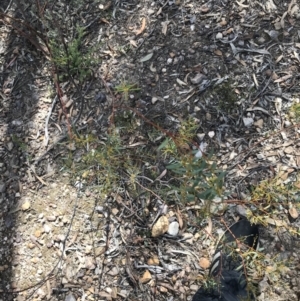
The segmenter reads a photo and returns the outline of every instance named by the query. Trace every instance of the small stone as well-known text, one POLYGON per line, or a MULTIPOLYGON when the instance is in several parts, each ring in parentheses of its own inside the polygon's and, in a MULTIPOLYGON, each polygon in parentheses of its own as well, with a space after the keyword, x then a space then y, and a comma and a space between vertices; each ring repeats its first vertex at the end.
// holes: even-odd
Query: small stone
POLYGON ((22 210, 25 211, 29 209, 31 205, 30 202, 31 201, 25 201, 22 205, 22 210))
POLYGON ((39 259, 37 257, 33 257, 31 260, 31 262, 35 264, 38 263, 39 259))
POLYGON ((44 226, 44 232, 49 233, 51 231, 51 227, 49 225, 45 224, 44 224, 43 228, 44 226))
POLYGON ((284 121, 285 128, 286 127, 287 127, 291 126, 291 122, 288 120, 284 121))
POLYGON ((246 208, 242 205, 241 206, 240 204, 236 206, 236 212, 240 215, 241 215, 245 217, 247 216, 246 208))
POLYGON ((206 119, 207 121, 211 121, 211 114, 210 113, 206 113, 206 119))
POLYGON ((216 39, 222 39, 223 38, 223 34, 220 32, 216 34, 216 39))
POLYGON ((199 288, 200 287, 194 284, 193 285, 189 285, 191 286, 189 287, 191 291, 195 291, 193 292, 198 291, 199 288))
POLYGON ((265 158, 265 156, 263 154, 259 153, 258 155, 257 153, 257 158, 261 160, 265 158))
POLYGON ((49 216, 45 218, 50 222, 54 221, 58 218, 55 216, 49 216))
POLYGON ((203 257, 201 258, 200 258, 199 262, 199 266, 203 269, 208 269, 210 265, 210 263, 208 259, 203 257))
POLYGON ((176 236, 178 235, 179 229, 179 223, 176 221, 174 221, 170 223, 168 229, 168 231, 167 231, 169 235, 176 236))
POLYGON ((119 213, 119 210, 116 208, 112 208, 112 212, 115 216, 116 215, 119 213))
POLYGON ((29 249, 32 249, 36 247, 36 245, 32 243, 28 243, 28 245, 27 245, 29 249))
POLYGON ((249 117, 243 117, 243 122, 246 127, 250 127, 254 122, 253 118, 249 117))
POLYGON ((13 142, 9 142, 8 141, 7 148, 10 152, 12 150, 14 145, 13 146, 13 142))
POLYGON ((205 133, 198 133, 197 136, 200 140, 201 141, 204 139, 205 135, 205 133))
POLYGON ((152 101, 151 99, 152 104, 155 104, 158 100, 158 98, 156 97, 152 97, 152 101))
POLYGON ((76 301, 76 299, 72 293, 70 293, 66 296, 65 301, 76 301))
POLYGON ((157 237, 161 235, 162 235, 168 231, 169 226, 169 222, 167 217, 165 216, 161 216, 154 225, 152 229, 152 237, 157 237))
POLYGON ((35 237, 39 238, 41 236, 42 232, 41 230, 36 230, 34 233, 35 237))
POLYGON ((168 58, 167 60, 167 64, 172 64, 173 60, 172 58, 168 58))
POLYGON ((167 69, 166 68, 162 68, 162 72, 165 73, 166 73, 167 69))
POLYGON ((214 131, 210 131, 208 134, 209 137, 212 138, 215 136, 215 132, 214 131))
POLYGON ((119 273, 120 272, 118 268, 116 266, 114 267, 109 271, 107 273, 108 275, 113 276, 117 276, 119 273))
POLYGON ((288 139, 286 133, 285 132, 281 132, 282 139, 287 140, 288 139))

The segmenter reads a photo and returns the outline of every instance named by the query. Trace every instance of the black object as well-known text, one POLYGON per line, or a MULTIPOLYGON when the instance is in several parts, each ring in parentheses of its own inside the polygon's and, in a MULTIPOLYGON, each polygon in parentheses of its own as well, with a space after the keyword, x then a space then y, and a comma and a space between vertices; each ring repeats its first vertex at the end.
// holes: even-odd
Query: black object
POLYGON ((241 257, 233 250, 240 248, 242 253, 245 248, 250 248, 257 249, 259 233, 257 225, 252 225, 247 219, 242 219, 230 227, 225 233, 219 243, 209 271, 210 276, 214 277, 217 284, 210 288, 201 287, 193 297, 192 301, 230 301, 255 300, 252 294, 247 289, 247 283, 243 268, 242 269, 243 263, 241 257), (236 242, 240 242, 239 246, 236 242))

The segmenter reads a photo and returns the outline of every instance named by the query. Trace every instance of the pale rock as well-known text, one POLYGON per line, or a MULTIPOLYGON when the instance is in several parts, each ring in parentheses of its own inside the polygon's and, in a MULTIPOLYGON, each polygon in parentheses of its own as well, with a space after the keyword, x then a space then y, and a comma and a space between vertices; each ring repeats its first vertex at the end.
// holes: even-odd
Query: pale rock
POLYGON ((161 216, 154 225, 152 229, 152 237, 157 237, 164 234, 168 231, 169 226, 169 222, 167 217, 165 216, 161 216))
POLYGON ((251 127, 249 126, 253 125, 254 121, 253 118, 249 117, 243 117, 243 122, 246 127, 251 127))
POLYGON ((223 34, 220 32, 216 34, 216 39, 222 39, 223 38, 223 34))
POLYGON ((210 265, 210 263, 208 259, 203 257, 201 258, 200 258, 199 262, 199 266, 203 269, 208 269, 210 265))
POLYGON ((152 101, 151 99, 152 104, 155 104, 158 100, 158 98, 156 97, 152 97, 152 101))
POLYGON ((212 138, 215 136, 215 132, 214 131, 210 131, 208 134, 209 137, 212 138))
POLYGON ((205 133, 198 133, 197 136, 200 140, 201 141, 204 139, 205 135, 205 133))
POLYGON ((170 223, 168 229, 167 233, 168 231, 168 235, 169 234, 173 236, 177 236, 179 231, 179 223, 176 221, 174 221, 170 223))

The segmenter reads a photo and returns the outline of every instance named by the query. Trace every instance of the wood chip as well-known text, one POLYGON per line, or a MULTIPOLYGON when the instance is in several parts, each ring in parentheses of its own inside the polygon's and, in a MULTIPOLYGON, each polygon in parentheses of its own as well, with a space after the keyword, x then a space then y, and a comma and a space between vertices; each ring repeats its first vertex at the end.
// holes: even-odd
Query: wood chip
POLYGON ((143 275, 142 278, 139 279, 140 283, 144 283, 142 284, 149 282, 152 278, 151 273, 147 270, 146 270, 143 275))

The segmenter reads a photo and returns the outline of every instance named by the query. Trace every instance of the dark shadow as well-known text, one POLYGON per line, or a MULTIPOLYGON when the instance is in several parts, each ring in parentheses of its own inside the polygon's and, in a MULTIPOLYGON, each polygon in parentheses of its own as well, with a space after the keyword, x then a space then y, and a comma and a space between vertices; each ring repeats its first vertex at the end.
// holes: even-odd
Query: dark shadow
MULTIPOLYGON (((48 32, 42 32, 43 26, 37 16, 39 11, 43 13, 43 6, 46 2, 38 1, 23 5, 21 0, 12 1, 2 0, 0 4, 0 30, 1 34, 0 47, 1 68, 0 77, 0 126, 1 136, 0 169, 1 173, 0 184, 0 203, 1 207, 0 218, 0 239, 1 243, 0 256, 0 299, 9 301, 14 299, 18 293, 30 289, 26 297, 30 299, 30 292, 39 288, 46 281, 31 283, 32 287, 19 287, 18 276, 15 271, 20 262, 21 256, 14 251, 19 248, 27 248, 29 242, 22 237, 22 233, 18 233, 18 226, 27 214, 22 197, 29 190, 38 191, 44 184, 37 178, 47 174, 50 159, 46 156, 33 167, 33 163, 48 149, 43 145, 42 139, 45 129, 45 121, 50 108, 55 98, 56 92, 52 74, 49 59, 39 46, 41 41, 34 33, 44 35, 48 32), (38 2, 40 6, 38 10, 35 6, 38 2)), ((91 77, 80 86, 75 88, 70 85, 66 87, 65 94, 70 95, 75 99, 79 99, 74 106, 76 110, 80 111, 80 106, 95 106, 91 103, 81 103, 83 94, 88 95, 95 90, 96 81, 91 77)), ((56 104, 53 121, 51 116, 48 127, 50 131, 52 140, 61 135, 60 131, 54 124, 58 116, 59 105, 56 104)), ((97 33, 99 26, 96 19, 86 20, 88 25, 87 29, 92 34, 97 33)), ((93 18, 97 15, 97 10, 90 9, 89 14, 93 18)), ((62 128, 66 133, 65 124, 61 124, 62 128)), ((33 218, 38 214, 32 211, 33 218)))
MULTIPOLYGON (((33 119, 37 113, 40 87, 37 84, 37 80, 41 78, 39 71, 42 67, 43 59, 41 55, 26 38, 18 35, 14 27, 19 29, 23 27, 13 20, 8 18, 4 21, 5 16, 0 15, 1 45, 1 71, 0 75, 1 95, 0 109, 1 139, 1 152, 0 156, 1 174, 0 186, 1 200, 1 218, 2 222, 0 226, 1 255, 0 258, 0 291, 1 299, 6 300, 13 300, 16 295, 15 292, 24 289, 18 286, 18 279, 14 272, 16 267, 20 264, 18 254, 15 254, 15 249, 26 245, 21 233, 18 232, 19 218, 19 212, 22 211, 22 201, 23 189, 33 187, 28 178, 28 170, 30 139, 34 125, 33 119)), ((0 5, 0 12, 6 13, 15 18, 21 18, 22 14, 16 9, 14 1, 3 0, 0 5)))

